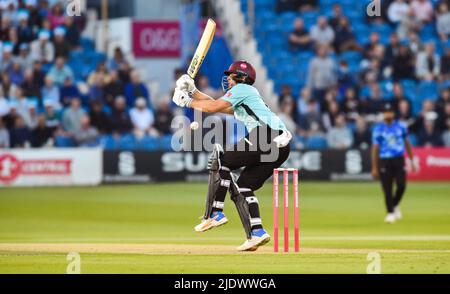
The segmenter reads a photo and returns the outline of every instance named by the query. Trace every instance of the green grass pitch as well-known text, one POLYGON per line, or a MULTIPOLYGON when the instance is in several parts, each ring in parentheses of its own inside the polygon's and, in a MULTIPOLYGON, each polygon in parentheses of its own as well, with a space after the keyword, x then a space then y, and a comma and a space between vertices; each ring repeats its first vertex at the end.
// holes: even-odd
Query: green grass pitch
MULTIPOLYGON (((81 273, 358 273, 365 274, 369 262, 367 258, 369 252, 378 252, 381 257, 381 273, 450 273, 450 183, 413 183, 409 185, 402 207, 404 219, 393 225, 382 223, 385 213, 383 200, 379 185, 375 183, 308 183, 300 183, 300 253, 272 253, 272 242, 255 253, 239 253, 233 250, 244 241, 244 234, 233 204, 228 197, 224 208, 231 222, 225 226, 203 233, 195 233, 193 229, 203 212, 207 184, 163 184, 128 186, 106 186, 87 188, 62 188, 0 189, 0 273, 66 273, 68 252, 78 252, 81 257, 81 273)), ((272 232, 272 186, 269 182, 257 194, 261 203, 263 221, 268 231, 272 232)), ((282 247, 282 230, 279 241, 282 247)), ((293 234, 291 220, 291 242, 293 234)))

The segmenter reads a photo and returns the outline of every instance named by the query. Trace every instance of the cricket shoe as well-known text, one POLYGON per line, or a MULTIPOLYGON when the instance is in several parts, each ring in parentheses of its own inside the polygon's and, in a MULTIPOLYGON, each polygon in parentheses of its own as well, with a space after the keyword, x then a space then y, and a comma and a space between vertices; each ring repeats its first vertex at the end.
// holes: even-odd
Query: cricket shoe
POLYGON ((227 223, 228 221, 227 217, 225 216, 223 212, 213 212, 207 220, 203 219, 201 223, 195 227, 195 231, 200 232, 204 232, 209 230, 215 227, 218 227, 223 225, 227 223))
POLYGON ((270 235, 263 229, 255 229, 257 230, 253 230, 251 235, 251 239, 246 240, 242 245, 237 248, 238 251, 255 251, 259 248, 258 247, 262 246, 266 244, 270 241, 270 235))
POLYGON ((396 215, 393 213, 389 213, 385 218, 384 222, 385 221, 387 223, 391 224, 396 223, 394 222, 398 219, 396 219, 396 215))
POLYGON ((397 205, 394 209, 394 214, 396 218, 396 220, 401 220, 402 218, 402 214, 398 206, 397 205))

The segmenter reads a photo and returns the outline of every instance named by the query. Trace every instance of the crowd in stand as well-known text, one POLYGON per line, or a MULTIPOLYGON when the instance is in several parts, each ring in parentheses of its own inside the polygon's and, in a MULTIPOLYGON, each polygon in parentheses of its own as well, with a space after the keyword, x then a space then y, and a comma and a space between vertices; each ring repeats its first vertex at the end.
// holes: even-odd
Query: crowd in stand
POLYGON ((116 49, 112 59, 99 61, 94 71, 89 74, 86 80, 77 80, 73 70, 67 63, 73 52, 83 52, 84 48, 80 43, 85 21, 83 17, 67 17, 63 8, 63 2, 43 0, 0 0, 0 148, 59 146, 59 141, 65 142, 63 146, 98 146, 100 136, 107 134, 119 135, 132 133, 137 137, 152 136, 156 137, 171 134, 170 125, 173 114, 168 104, 161 103, 156 110, 151 103, 149 89, 141 80, 140 73, 132 68, 120 48, 116 49))
MULTIPOLYGON (((379 32, 372 31, 366 45, 358 41, 348 17, 339 3, 332 5, 332 13, 317 18, 317 22, 308 29, 305 25, 303 18, 299 17, 293 23, 294 28, 288 36, 289 50, 294 53, 313 50, 315 56, 310 60, 305 85, 299 93, 294 93, 291 87, 287 85, 282 86, 279 101, 280 109, 291 130, 297 134, 300 141, 304 138, 316 137, 326 141, 328 146, 334 148, 365 147, 371 145, 370 130, 383 103, 390 101, 394 106, 398 117, 408 128, 413 138, 414 144, 421 146, 450 146, 450 20, 449 1, 411 0, 383 1, 382 17, 367 18, 366 22, 371 22, 377 25, 388 25, 392 32, 385 42, 379 32), (345 52, 350 52, 355 56, 361 56, 361 60, 356 66, 358 70, 352 71, 347 61, 338 57, 345 52), (437 31, 436 38, 424 40, 420 37, 421 30, 426 26, 437 31), (417 86, 423 88, 423 94, 416 93, 417 86)), ((300 11, 319 11, 317 6, 319 1, 300 1, 278 0, 277 10, 281 13, 289 10, 300 11)))

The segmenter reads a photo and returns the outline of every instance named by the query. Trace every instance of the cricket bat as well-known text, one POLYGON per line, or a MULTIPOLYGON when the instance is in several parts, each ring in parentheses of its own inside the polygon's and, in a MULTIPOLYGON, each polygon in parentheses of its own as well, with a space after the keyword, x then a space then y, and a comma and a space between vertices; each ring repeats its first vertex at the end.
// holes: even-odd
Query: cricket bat
POLYGON ((191 62, 187 73, 190 77, 194 79, 198 72, 205 58, 213 40, 216 28, 216 23, 211 19, 209 19, 199 43, 196 49, 195 53, 191 62))

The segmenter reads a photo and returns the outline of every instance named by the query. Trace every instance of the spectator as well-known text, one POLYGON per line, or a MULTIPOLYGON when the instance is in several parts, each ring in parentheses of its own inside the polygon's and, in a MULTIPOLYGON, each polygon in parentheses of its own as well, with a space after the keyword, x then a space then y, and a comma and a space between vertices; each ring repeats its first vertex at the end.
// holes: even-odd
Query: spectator
POLYGON ((303 0, 277 0, 276 11, 279 13, 287 11, 299 11, 302 4, 303 0))
POLYGON ((383 62, 387 64, 392 64, 394 57, 398 55, 399 54, 400 40, 398 37, 399 36, 395 33, 394 33, 390 35, 389 42, 386 47, 385 52, 385 54, 383 62))
POLYGON ((14 125, 10 132, 10 147, 15 148, 26 148, 30 146, 31 136, 30 130, 27 127, 23 118, 20 115, 15 118, 14 125))
POLYGON ((24 73, 24 80, 21 85, 20 85, 23 90, 26 97, 33 97, 38 99, 39 103, 39 105, 42 105, 42 99, 41 90, 38 84, 36 83, 32 69, 26 69, 24 73))
POLYGON ((286 84, 285 84, 281 86, 281 91, 280 95, 278 99, 278 105, 280 105, 284 99, 289 99, 294 97, 292 87, 286 84))
POLYGON ((321 133, 324 128, 323 127, 321 115, 319 110, 318 109, 317 104, 314 100, 310 99, 308 103, 308 108, 306 114, 301 117, 299 125, 301 130, 299 132, 305 135, 310 135, 313 133, 321 133))
POLYGON ((70 108, 67 109, 63 112, 62 123, 63 130, 66 131, 69 136, 74 136, 81 128, 81 123, 80 125, 81 117, 85 116, 85 112, 81 107, 81 102, 79 98, 75 98, 71 100, 71 103, 70 108))
POLYGON ((442 55, 440 63, 441 63, 441 70, 442 80, 450 80, 450 43, 445 49, 445 53, 442 55))
POLYGON ((66 18, 65 16, 64 26, 66 29, 66 38, 73 50, 78 50, 80 46, 80 31, 76 23, 75 22, 73 17, 67 16, 66 18))
POLYGON ((378 32, 372 32, 369 37, 369 41, 368 44, 365 45, 364 49, 365 57, 370 59, 370 55, 379 44, 380 46, 380 36, 378 32))
POLYGON ((397 112, 398 120, 404 124, 408 129, 415 123, 415 120, 413 116, 412 117, 412 112, 410 103, 406 100, 400 100, 398 103, 397 108, 398 108, 397 112))
POLYGON ((341 17, 335 29, 336 37, 334 41, 334 47, 337 52, 348 51, 352 50, 353 51, 358 51, 362 49, 357 43, 349 23, 348 18, 344 17, 341 17))
POLYGON ((439 55, 435 51, 435 47, 434 43, 430 42, 431 43, 426 44, 423 51, 422 51, 417 55, 416 66, 416 74, 417 78, 421 79, 425 79, 426 77, 431 76, 435 79, 439 77, 440 71, 440 59, 439 55))
POLYGON ((55 64, 50 70, 48 74, 52 79, 57 86, 59 87, 63 85, 65 80, 69 78, 72 79, 74 78, 74 75, 70 67, 66 65, 65 59, 61 57, 58 57, 55 62, 55 64))
POLYGON ((393 70, 392 76, 395 81, 406 79, 415 79, 414 70, 414 58, 408 46, 408 42, 402 41, 400 45, 399 51, 398 55, 394 57, 392 66, 393 70))
POLYGON ((354 88, 347 88, 344 95, 344 100, 342 104, 342 110, 346 115, 347 120, 356 120, 359 116, 359 114, 361 111, 359 100, 357 98, 356 94, 357 94, 354 88))
POLYGON ((325 46, 320 46, 317 50, 317 55, 310 62, 308 70, 307 81, 307 86, 313 90, 313 97, 320 100, 321 105, 324 98, 325 93, 327 89, 336 85, 337 79, 336 69, 336 65, 333 59, 327 56, 328 50, 327 46, 323 45, 325 46))
POLYGON ((340 113, 335 119, 335 126, 328 131, 327 139, 328 147, 336 149, 345 149, 350 148, 353 144, 353 135, 351 131, 347 126, 344 115, 340 113))
POLYGON ((38 105, 37 101, 30 100, 29 102, 28 100, 28 116, 26 117, 24 117, 24 119, 26 118, 29 120, 25 120, 25 122, 27 126, 30 130, 32 130, 36 128, 38 124, 38 116, 37 109, 38 105))
POLYGON ((280 107, 280 111, 279 115, 281 119, 286 125, 287 129, 293 134, 297 133, 296 132, 296 124, 294 119, 295 107, 294 99, 291 96, 290 100, 289 98, 284 99, 281 103, 280 107))
MULTIPOLYGON (((1 83, 0 85, 3 93, 6 98, 13 98, 15 95, 16 90, 17 86, 12 83, 10 77, 7 73, 8 72, 4 72, 1 76, 1 83)), ((1 70, 0 72, 1 74, 1 70)))
POLYGON ((411 8, 406 15, 404 15, 401 19, 397 29, 397 33, 400 39, 402 40, 408 38, 408 36, 412 33, 418 32, 419 31, 421 27, 421 23, 416 17, 413 9, 411 8))
POLYGON ((60 128, 61 124, 61 112, 55 110, 55 106, 52 100, 44 100, 44 113, 46 120, 46 126, 50 128, 52 131, 52 133, 54 133, 60 128))
POLYGON ((171 124, 174 117, 171 109, 169 103, 168 103, 164 101, 159 104, 159 106, 157 110, 156 109, 155 118, 155 122, 154 127, 158 132, 160 136, 169 135, 172 133, 171 124))
POLYGON ((428 99, 427 99, 422 102, 422 108, 419 114, 417 115, 413 125, 411 127, 411 131, 418 133, 422 130, 424 129, 424 125, 427 118, 433 118, 434 120, 437 119, 437 114, 435 111, 435 105, 433 101, 428 99))
POLYGON ((8 100, 4 95, 2 88, 0 86, 0 119, 2 119, 9 114, 10 109, 9 105, 9 101, 8 100))
POLYGON ((118 70, 122 68, 124 64, 127 64, 127 62, 124 56, 124 54, 121 48, 120 47, 116 47, 114 51, 114 53, 113 58, 108 61, 108 65, 107 66, 108 70, 118 70))
MULTIPOLYGON (((297 111, 300 117, 301 116, 305 115, 308 113, 309 109, 309 104, 311 101, 315 103, 312 99, 311 94, 311 89, 307 87, 306 87, 301 90, 300 96, 298 100, 297 107, 297 111)), ((316 104, 317 112, 320 112, 320 106, 317 102, 316 104)), ((279 103, 282 101, 281 99, 279 103)))
POLYGON ((65 80, 63 85, 62 86, 59 90, 60 100, 64 107, 70 106, 70 102, 73 98, 80 97, 81 94, 77 86, 73 82, 73 81, 70 77, 65 80))
POLYGON ((356 128, 354 134, 354 140, 353 147, 356 148, 363 149, 367 149, 370 147, 371 143, 371 134, 363 117, 358 117, 356 120, 356 128))
POLYGON ((135 103, 135 107, 130 110, 130 117, 133 124, 136 137, 141 138, 146 134, 150 134, 152 130, 152 127, 154 123, 154 115, 146 105, 146 99, 142 97, 137 98, 135 103))
POLYGON ((437 20, 436 22, 437 30, 441 40, 446 41, 447 41, 450 34, 450 13, 449 8, 447 3, 443 2, 441 2, 438 7, 437 20))
POLYGON ((328 24, 326 17, 322 16, 317 19, 317 24, 312 27, 311 30, 310 34, 311 38, 315 43, 316 46, 329 45, 333 43, 335 36, 333 29, 328 24))
POLYGON ((432 22, 434 10, 432 3, 428 0, 413 0, 411 3, 411 7, 414 12, 415 17, 420 21, 424 23, 432 22))
POLYGON ((404 1, 406 0, 395 0, 389 5, 388 12, 388 18, 391 23, 396 24, 400 22, 402 18, 406 16, 407 15, 410 8, 409 4, 404 1))
POLYGON ((119 96, 115 98, 114 102, 114 106, 112 110, 111 119, 111 123, 112 129, 116 132, 120 134, 124 134, 129 132, 132 130, 133 126, 129 115, 127 111, 126 110, 126 100, 123 96, 119 96))
POLYGON ((28 18, 29 20, 29 12, 26 10, 20 10, 18 13, 18 22, 17 31, 18 41, 19 45, 30 43, 34 38, 34 34, 32 29, 33 28, 29 26, 28 18))
POLYGON ((6 127, 4 122, 3 117, 0 117, 0 149, 10 148, 10 141, 8 129, 6 127))
POLYGON ((339 24, 341 17, 344 17, 343 11, 342 10, 342 6, 338 3, 334 3, 332 9, 332 17, 331 17, 329 22, 333 29, 335 30, 336 28, 339 24))
POLYGON ((46 118, 45 114, 42 114, 38 116, 37 120, 37 124, 36 128, 31 131, 31 146, 35 148, 39 148, 45 146, 53 145, 51 141, 52 141, 53 134, 53 130, 47 126, 46 122, 46 118))
POLYGON ((322 117, 324 129, 328 132, 335 124, 337 116, 341 115, 342 113, 339 104, 333 99, 329 99, 333 96, 331 95, 333 94, 327 93, 328 98, 326 104, 326 110, 323 114, 322 117))
POLYGON ((0 72, 4 72, 10 70, 12 66, 14 60, 13 59, 13 45, 10 43, 3 43, 3 46, 2 57, 0 60, 0 72))
POLYGON ((33 75, 36 83, 41 87, 43 87, 45 82, 45 79, 46 75, 42 68, 42 64, 38 61, 34 61, 33 66, 33 75))
POLYGON ((442 134, 439 132, 435 126, 436 114, 434 113, 427 113, 426 118, 425 117, 423 128, 419 131, 418 136, 418 140, 419 146, 424 147, 438 147, 443 146, 442 138, 442 134))
POLYGON ((54 29, 54 38, 53 42, 55 53, 55 58, 62 57, 67 60, 69 58, 71 49, 71 45, 67 39, 65 37, 66 33, 66 29, 63 27, 58 27, 54 29))
POLYGON ((127 103, 128 107, 133 107, 131 106, 135 105, 135 101, 137 97, 141 97, 145 98, 146 103, 148 103, 150 109, 152 109, 152 107, 150 103, 150 95, 148 90, 146 86, 141 82, 141 78, 139 72, 135 70, 131 74, 131 82, 126 85, 125 88, 125 96, 127 100, 127 103))
POLYGON ((405 96, 404 92, 403 87, 400 83, 394 83, 393 86, 393 98, 392 96, 393 102, 393 106, 394 110, 398 115, 398 106, 401 101, 406 100, 408 104, 409 103, 409 99, 405 96))
POLYGON ((98 81, 98 77, 99 78, 103 79, 102 84, 108 84, 110 81, 110 76, 106 67, 106 66, 105 62, 99 62, 96 67, 95 71, 91 72, 88 78, 88 84, 91 85, 92 85, 98 81))
POLYGON ((446 129, 443 134, 442 139, 444 146, 449 147, 450 147, 450 117, 446 119, 446 129))
POLYGON ((108 82, 104 88, 105 103, 106 102, 108 106, 112 107, 114 103, 115 98, 124 94, 124 86, 123 82, 119 79, 118 71, 114 70, 112 70, 109 74, 109 79, 110 77, 109 84, 108 82))
POLYGON ((83 115, 80 119, 80 129, 76 132, 75 137, 75 141, 77 142, 78 146, 87 147, 92 147, 98 145, 99 134, 97 129, 95 127, 91 126, 89 116, 85 115, 83 115))
MULTIPOLYGON (((53 105, 58 109, 61 107, 60 104, 61 99, 60 94, 60 89, 54 84, 53 79, 52 77, 48 75, 45 79, 45 84, 43 88, 41 90, 41 96, 43 100, 52 101, 53 105)), ((63 100, 62 101, 65 106, 69 105, 68 104, 67 101, 63 100)))
POLYGON ((301 50, 307 50, 311 49, 311 38, 308 31, 305 29, 303 19, 299 18, 296 18, 294 22, 294 29, 289 35, 289 41, 290 49, 294 51, 301 50))
MULTIPOLYGON (((450 88, 445 88, 447 89, 442 89, 440 93, 440 96, 436 103, 436 109, 439 114, 443 114, 445 111, 445 109, 446 105, 450 104, 450 88)), ((1 117, 1 113, 0 115, 1 117)))
POLYGON ((50 36, 50 32, 46 30, 41 30, 38 36, 38 40, 36 40, 31 43, 31 55, 33 59, 33 60, 38 61, 44 64, 48 64, 53 62, 55 55, 53 43, 49 42, 50 36))
POLYGON ((25 121, 25 122, 29 122, 30 121, 29 114, 29 102, 25 96, 24 97, 23 89, 19 87, 17 87, 15 91, 14 96, 11 100, 14 101, 17 112, 25 121))
POLYGON ((220 96, 220 93, 210 85, 208 77, 205 75, 200 75, 198 78, 198 86, 197 88, 202 92, 210 96, 211 97, 216 97, 220 96))
POLYGON ((19 49, 19 54, 16 58, 16 63, 17 61, 20 65, 22 69, 32 69, 33 65, 33 61, 32 57, 30 53, 29 46, 27 43, 24 43, 20 45, 19 49))
POLYGON ((24 80, 24 77, 22 69, 20 63, 16 60, 15 60, 12 65, 13 66, 9 69, 8 73, 13 84, 18 85, 22 84, 24 80))
POLYGON ((103 105, 101 101, 100 100, 96 100, 91 103, 91 111, 89 112, 89 116, 91 124, 94 127, 102 134, 105 134, 110 133, 111 129, 111 124, 110 120, 108 116, 103 110, 103 105))
POLYGON ((52 10, 48 13, 47 18, 51 24, 51 28, 54 29, 59 26, 64 25, 65 21, 64 10, 61 2, 56 2, 51 9, 52 10))
POLYGON ((104 79, 102 75, 97 75, 94 80, 89 90, 89 101, 99 101, 103 102, 105 97, 104 92, 104 79))

